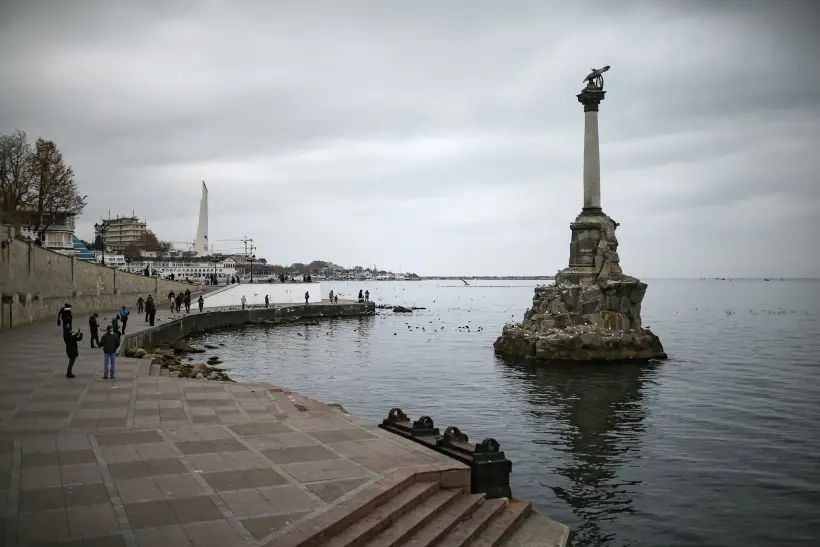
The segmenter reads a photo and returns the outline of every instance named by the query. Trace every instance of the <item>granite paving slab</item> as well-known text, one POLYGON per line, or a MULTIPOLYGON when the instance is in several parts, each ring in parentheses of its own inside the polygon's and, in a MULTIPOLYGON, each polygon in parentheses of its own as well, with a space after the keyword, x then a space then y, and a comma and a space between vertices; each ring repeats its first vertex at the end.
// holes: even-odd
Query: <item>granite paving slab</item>
MULTIPOLYGON (((65 377, 66 360, 60 328, 49 321, 0 332, 0 369, 4 380, 0 390, 0 544, 12 547, 55 545, 99 547, 266 545, 274 536, 335 507, 398 468, 422 468, 433 463, 454 465, 452 461, 419 445, 393 437, 373 425, 275 385, 207 381, 140 375, 139 360, 118 357, 116 379, 103 380, 101 350, 81 345, 72 380, 65 377)), ((146 327, 139 316, 131 318, 129 333, 146 327)), ((75 317, 74 325, 86 331, 88 316, 75 317)), ((114 312, 100 312, 103 322, 114 312)), ((162 321, 173 319, 159 311, 162 321)))

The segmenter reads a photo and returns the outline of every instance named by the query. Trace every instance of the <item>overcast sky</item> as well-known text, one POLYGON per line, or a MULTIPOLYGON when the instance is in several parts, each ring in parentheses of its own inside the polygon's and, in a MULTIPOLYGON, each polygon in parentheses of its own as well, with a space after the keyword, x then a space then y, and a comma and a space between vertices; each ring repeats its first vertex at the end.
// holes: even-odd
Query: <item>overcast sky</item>
POLYGON ((582 205, 583 109, 575 97, 589 68, 610 64, 600 116, 603 208, 617 222, 624 272, 643 277, 753 276, 820 276, 817 239, 820 231, 820 99, 818 6, 794 1, 655 2, 443 1, 262 1, 120 2, 3 0, 0 11, 0 134, 17 129, 58 142, 89 202, 77 234, 88 239, 101 216, 137 213, 161 239, 182 242, 194 240, 201 179, 210 189, 210 239, 218 250, 236 250, 243 235, 254 239, 259 255, 279 264, 320 259, 428 274, 553 274, 568 263, 570 224, 582 205))

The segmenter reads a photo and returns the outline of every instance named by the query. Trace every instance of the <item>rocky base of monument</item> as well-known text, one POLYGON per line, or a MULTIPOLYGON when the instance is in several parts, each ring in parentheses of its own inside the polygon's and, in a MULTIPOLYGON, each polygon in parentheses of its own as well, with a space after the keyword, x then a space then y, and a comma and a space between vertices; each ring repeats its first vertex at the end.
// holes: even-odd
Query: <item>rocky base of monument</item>
POLYGON ((648 286, 635 278, 623 274, 620 267, 615 234, 616 223, 604 214, 590 215, 582 213, 571 226, 573 233, 571 248, 570 267, 558 273, 555 285, 536 287, 532 307, 526 311, 523 323, 506 325, 494 345, 496 352, 504 355, 538 361, 602 362, 661 359, 667 358, 659 338, 641 324, 641 304, 648 286))

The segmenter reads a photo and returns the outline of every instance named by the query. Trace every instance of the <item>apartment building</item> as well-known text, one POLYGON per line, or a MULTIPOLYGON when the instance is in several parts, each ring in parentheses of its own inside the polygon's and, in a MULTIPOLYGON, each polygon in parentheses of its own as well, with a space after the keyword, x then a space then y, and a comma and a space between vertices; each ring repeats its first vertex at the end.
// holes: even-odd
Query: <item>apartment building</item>
MULTIPOLYGON (((106 248, 122 251, 130 245, 138 244, 144 236, 147 230, 146 223, 133 215, 132 217, 120 217, 105 219, 101 223, 105 228, 104 240, 106 248)), ((95 227, 95 238, 102 235, 100 228, 95 227)))

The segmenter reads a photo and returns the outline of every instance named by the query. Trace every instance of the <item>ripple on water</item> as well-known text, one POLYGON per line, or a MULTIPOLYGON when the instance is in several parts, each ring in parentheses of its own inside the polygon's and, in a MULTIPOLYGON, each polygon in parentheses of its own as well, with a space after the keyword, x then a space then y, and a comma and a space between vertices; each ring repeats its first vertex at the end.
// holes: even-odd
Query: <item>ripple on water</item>
MULTIPOLYGON (((209 334, 198 341, 227 343, 217 351, 236 379, 274 382, 326 402, 340 402, 353 413, 372 421, 381 420, 389 409, 398 405, 411 415, 430 414, 440 428, 456 424, 474 440, 493 435, 513 461, 513 492, 574 529, 574 545, 706 545, 723 546, 810 545, 809 540, 820 536, 820 465, 820 437, 815 433, 820 417, 820 387, 817 356, 820 352, 820 284, 805 282, 785 283, 652 280, 644 305, 644 319, 662 339, 672 359, 660 365, 640 367, 621 365, 535 368, 495 359, 491 343, 514 312, 519 317, 531 301, 534 283, 505 282, 503 286, 444 287, 439 283, 374 283, 367 286, 376 301, 428 307, 409 316, 384 313, 370 318, 322 321, 319 325, 283 325, 209 334)), ((341 293, 359 291, 356 284, 332 283, 324 289, 341 293)))

